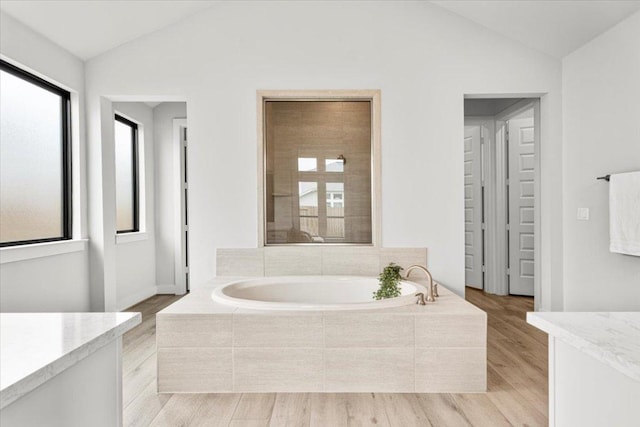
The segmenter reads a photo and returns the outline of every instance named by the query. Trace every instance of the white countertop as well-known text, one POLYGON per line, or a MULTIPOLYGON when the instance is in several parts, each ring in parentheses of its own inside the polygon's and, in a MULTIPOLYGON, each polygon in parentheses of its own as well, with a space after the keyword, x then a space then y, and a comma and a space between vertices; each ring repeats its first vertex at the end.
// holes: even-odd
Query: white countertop
POLYGON ((0 314, 0 410, 120 336, 140 323, 141 317, 140 313, 4 313, 0 314))
POLYGON ((527 317, 527 322, 583 352, 608 365, 627 376, 640 382, 640 312, 528 312, 527 317))

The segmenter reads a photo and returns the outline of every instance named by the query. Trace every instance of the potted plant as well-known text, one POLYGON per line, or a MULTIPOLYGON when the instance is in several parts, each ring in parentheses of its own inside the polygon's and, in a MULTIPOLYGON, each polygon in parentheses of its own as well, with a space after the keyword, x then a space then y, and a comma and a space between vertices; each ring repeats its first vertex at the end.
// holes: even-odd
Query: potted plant
POLYGON ((392 262, 388 266, 384 268, 382 273, 378 276, 380 285, 379 289, 373 293, 373 299, 378 300, 397 297, 401 295, 399 284, 402 279, 400 272, 404 268, 392 262))

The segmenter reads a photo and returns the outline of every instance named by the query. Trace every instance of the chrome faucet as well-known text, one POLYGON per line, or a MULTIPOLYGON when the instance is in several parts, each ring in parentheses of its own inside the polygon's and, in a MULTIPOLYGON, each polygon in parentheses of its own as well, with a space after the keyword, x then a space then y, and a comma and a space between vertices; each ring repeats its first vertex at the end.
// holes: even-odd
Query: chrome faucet
MULTIPOLYGON (((418 269, 423 271, 426 275, 428 280, 428 285, 426 299, 427 302, 434 302, 437 295, 437 284, 435 285, 431 274, 428 269, 422 266, 418 265, 413 265, 408 267, 406 271, 406 279, 408 279, 411 273, 414 269, 418 269)), ((415 295, 419 297, 418 304, 423 305, 424 303, 424 296, 421 292, 415 295)))

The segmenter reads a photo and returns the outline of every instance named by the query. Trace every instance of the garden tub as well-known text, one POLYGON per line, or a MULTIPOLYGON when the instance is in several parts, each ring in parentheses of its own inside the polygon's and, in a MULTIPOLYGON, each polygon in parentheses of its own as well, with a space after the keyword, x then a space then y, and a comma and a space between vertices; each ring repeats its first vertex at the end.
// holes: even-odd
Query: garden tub
POLYGON ((379 280, 374 277, 344 276, 282 276, 280 277, 263 277, 233 281, 215 289, 212 295, 213 300, 218 303, 245 309, 269 310, 306 311, 330 311, 372 309, 403 306, 417 303, 415 294, 419 292, 426 293, 426 288, 416 283, 404 280, 399 285, 401 296, 380 300, 373 299, 373 295, 379 287, 379 280))

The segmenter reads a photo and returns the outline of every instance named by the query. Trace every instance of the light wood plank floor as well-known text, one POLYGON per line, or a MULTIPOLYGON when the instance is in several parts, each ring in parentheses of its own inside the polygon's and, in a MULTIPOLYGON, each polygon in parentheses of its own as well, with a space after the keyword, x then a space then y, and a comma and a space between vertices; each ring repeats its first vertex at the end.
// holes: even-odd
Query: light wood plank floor
POLYGON ((180 298, 163 295, 154 296, 128 310, 142 312, 142 324, 124 336, 123 351, 123 375, 124 425, 129 426, 303 426, 326 427, 379 425, 384 426, 547 426, 547 335, 525 323, 525 312, 533 310, 533 299, 524 297, 502 297, 486 295, 481 291, 467 288, 466 299, 488 313, 488 392, 484 394, 390 394, 368 393, 340 394, 302 393, 236 394, 156 394, 155 313, 180 298))

